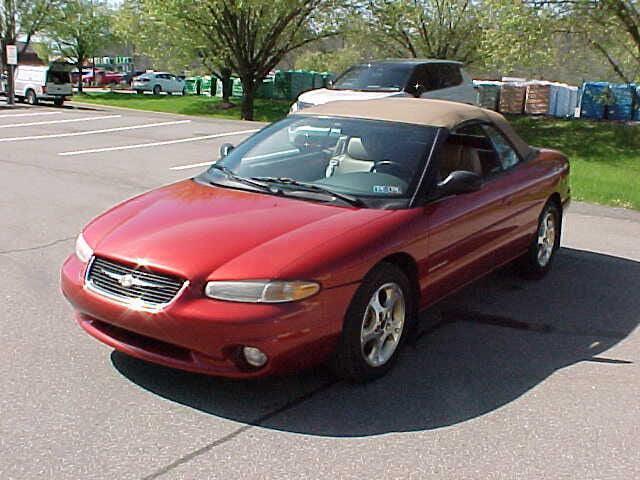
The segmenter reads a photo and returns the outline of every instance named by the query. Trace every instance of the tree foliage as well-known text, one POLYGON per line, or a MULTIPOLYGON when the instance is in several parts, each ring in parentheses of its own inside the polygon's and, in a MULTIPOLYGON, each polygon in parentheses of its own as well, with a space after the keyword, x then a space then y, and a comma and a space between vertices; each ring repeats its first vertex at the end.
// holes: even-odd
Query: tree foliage
POLYGON ((404 1, 370 0, 356 7, 361 11, 369 31, 373 32, 372 41, 381 46, 393 56, 424 57, 442 59, 453 59, 468 63, 478 60, 478 43, 472 40, 481 36, 480 11, 477 3, 470 0, 420 0, 404 1))
MULTIPOLYGON (((80 72, 88 59, 99 54, 101 49, 110 38, 109 22, 110 18, 109 13, 104 4, 94 2, 90 0, 70 0, 63 4, 47 32, 60 54, 74 63, 80 72)), ((82 83, 80 74, 78 84, 78 90, 82 93, 82 83)))
POLYGON ((221 70, 225 67, 232 70, 241 80, 244 92, 242 108, 242 118, 253 119, 253 99, 258 84, 289 52, 325 35, 325 28, 332 13, 336 12, 334 2, 325 0, 281 0, 277 2, 266 2, 262 0, 143 0, 151 17, 165 25, 169 22, 182 32, 175 40, 180 41, 186 38, 193 49, 204 63, 221 70))
POLYGON ((558 31, 580 38, 584 43, 599 53, 620 79, 628 83, 636 79, 640 79, 640 0, 528 0, 530 4, 540 10, 551 13, 558 22, 558 31))

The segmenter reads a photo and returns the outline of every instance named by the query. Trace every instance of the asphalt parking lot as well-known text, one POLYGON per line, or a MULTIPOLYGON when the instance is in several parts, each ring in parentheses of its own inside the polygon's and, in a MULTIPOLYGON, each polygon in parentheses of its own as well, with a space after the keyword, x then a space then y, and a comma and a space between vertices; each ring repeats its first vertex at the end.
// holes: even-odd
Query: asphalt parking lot
POLYGON ((0 317, 0 479, 184 479, 285 478, 640 479, 640 333, 640 213, 574 203, 567 215, 563 245, 552 273, 541 282, 523 282, 507 268, 479 282, 425 313, 425 328, 405 349, 396 368, 386 378, 365 386, 337 382, 322 368, 292 377, 246 382, 230 381, 174 371, 126 357, 91 339, 76 325, 58 287, 58 270, 84 223, 113 204, 145 190, 197 174, 215 158, 221 142, 236 143, 263 124, 215 120, 96 107, 29 107, 0 110, 0 296, 4 301, 0 317))

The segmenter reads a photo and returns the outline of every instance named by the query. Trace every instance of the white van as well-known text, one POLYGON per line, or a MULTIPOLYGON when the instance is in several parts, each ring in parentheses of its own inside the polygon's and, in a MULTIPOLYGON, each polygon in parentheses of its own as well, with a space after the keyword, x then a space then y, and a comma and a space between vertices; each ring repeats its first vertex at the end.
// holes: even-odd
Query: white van
POLYGON ((56 106, 62 106, 67 97, 69 97, 73 94, 70 72, 73 67, 71 65, 63 63, 53 63, 47 66, 23 65, 17 65, 15 72, 15 96, 21 101, 25 101, 29 104, 33 105, 37 104, 40 100, 46 100, 53 101, 56 106))

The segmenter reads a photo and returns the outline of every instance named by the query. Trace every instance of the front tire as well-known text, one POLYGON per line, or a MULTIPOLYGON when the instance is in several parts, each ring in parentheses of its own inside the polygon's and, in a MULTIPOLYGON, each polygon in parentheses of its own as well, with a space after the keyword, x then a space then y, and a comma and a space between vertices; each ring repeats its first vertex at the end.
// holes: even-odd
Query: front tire
POLYGON ((64 98, 55 98, 54 101, 54 105, 57 107, 62 107, 64 104, 64 98))
POLYGON ((356 382, 365 382, 381 377, 391 369, 397 358, 407 332, 413 320, 416 300, 413 296, 409 280, 400 268, 390 263, 382 263, 368 274, 357 291, 347 311, 344 322, 341 338, 331 366, 339 377, 356 382))
POLYGON ((535 279, 541 278, 548 273, 551 268, 556 252, 559 246, 561 235, 561 211, 555 202, 549 201, 545 206, 539 218, 537 230, 528 251, 519 261, 517 265, 520 274, 526 278, 535 279))
POLYGON ((153 94, 154 96, 158 96, 162 90, 160 86, 161 85, 155 85, 153 88, 153 94))

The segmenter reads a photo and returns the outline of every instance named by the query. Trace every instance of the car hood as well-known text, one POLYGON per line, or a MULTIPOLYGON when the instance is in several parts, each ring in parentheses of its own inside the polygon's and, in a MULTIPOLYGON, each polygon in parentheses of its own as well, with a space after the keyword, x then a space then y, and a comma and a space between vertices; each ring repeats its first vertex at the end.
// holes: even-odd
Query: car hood
POLYGON ((93 220, 84 230, 84 236, 97 255, 125 262, 144 265, 193 280, 198 279, 280 278, 286 271, 285 267, 308 252, 334 238, 373 223, 384 216, 393 215, 391 211, 338 206, 241 190, 204 185, 193 180, 186 180, 145 193, 122 203, 93 220))
POLYGON ((406 92, 391 92, 387 91, 377 92, 367 92, 352 90, 338 90, 324 89, 324 88, 306 92, 300 95, 298 99, 301 102, 317 105, 328 103, 333 101, 352 100, 367 100, 401 96, 407 96, 406 92))

